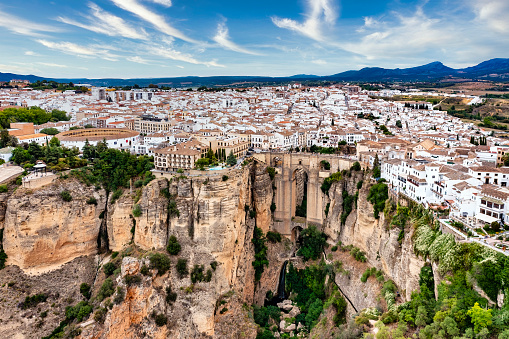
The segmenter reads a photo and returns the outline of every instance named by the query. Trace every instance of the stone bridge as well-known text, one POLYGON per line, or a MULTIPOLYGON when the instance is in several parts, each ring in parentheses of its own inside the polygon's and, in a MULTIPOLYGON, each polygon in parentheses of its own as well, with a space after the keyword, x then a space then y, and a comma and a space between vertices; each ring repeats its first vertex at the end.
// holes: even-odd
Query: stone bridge
POLYGON ((307 153, 280 153, 268 152, 255 154, 254 158, 276 169, 276 174, 274 182, 276 188, 274 200, 276 207, 274 214, 274 229, 283 235, 295 240, 298 236, 299 232, 309 224, 321 226, 325 218, 326 197, 321 190, 323 180, 335 172, 350 168, 354 161, 335 155, 330 155, 307 153), (298 216, 298 206, 307 198, 306 217, 298 216), (323 159, 330 164, 330 170, 326 170, 322 164, 323 159))

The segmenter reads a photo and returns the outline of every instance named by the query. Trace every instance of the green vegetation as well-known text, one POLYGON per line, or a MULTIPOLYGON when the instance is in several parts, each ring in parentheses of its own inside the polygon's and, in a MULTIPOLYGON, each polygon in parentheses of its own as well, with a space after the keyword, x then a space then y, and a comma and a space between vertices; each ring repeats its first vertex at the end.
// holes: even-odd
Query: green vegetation
POLYGON ((154 316, 155 322, 155 324, 159 327, 163 326, 167 324, 167 317, 163 314, 158 314, 154 316))
POLYGON ((135 204, 133 208, 132 213, 134 217, 140 217, 142 213, 141 206, 139 204, 135 204))
POLYGON ((354 162, 350 169, 352 171, 359 171, 361 170, 361 166, 359 162, 357 161, 355 162, 354 162))
POLYGON ((63 201, 64 200, 66 202, 70 202, 72 199, 72 197, 69 191, 65 190, 61 192, 60 195, 63 201))
POLYGON ((90 285, 86 283, 82 283, 80 286, 80 292, 86 300, 90 298, 91 287, 90 285))
MULTIPOLYGON (((86 144, 83 149, 83 157, 91 162, 92 166, 71 171, 71 175, 76 177, 88 185, 97 185, 101 184, 104 188, 116 194, 121 187, 130 188, 130 178, 142 178, 144 185, 148 184, 154 177, 150 170, 153 166, 152 162, 154 158, 145 156, 137 156, 128 152, 112 149, 108 149, 105 141, 99 142, 96 146, 86 144)), ((119 196, 114 196, 115 200, 120 197, 121 192, 119 196)))
POLYGON ((7 185, 3 184, 5 185, 0 185, 0 193, 5 193, 9 190, 8 189, 7 185))
POLYGON ((48 297, 46 294, 40 293, 42 294, 38 294, 31 296, 26 296, 24 302, 23 301, 20 307, 23 309, 26 309, 31 308, 36 306, 40 303, 46 301, 48 297))
POLYGON ((166 291, 166 295, 165 299, 168 304, 173 304, 177 299, 177 293, 172 291, 171 286, 167 286, 165 290, 166 291))
POLYGON ((108 276, 112 275, 117 268, 116 264, 113 263, 113 262, 109 262, 103 265, 103 270, 106 276, 108 276))
POLYGON ((353 205, 354 201, 356 204, 358 197, 358 192, 354 195, 349 195, 348 191, 343 189, 342 193, 343 201, 342 205, 343 209, 343 211, 341 215, 341 224, 344 225, 346 221, 347 218, 350 214, 353 209, 353 205))
POLYGON ((237 164, 237 159, 231 150, 230 153, 227 158, 226 161, 227 165, 229 166, 233 166, 237 164))
POLYGON ((372 186, 369 191, 367 198, 368 201, 372 203, 374 210, 374 215, 377 220, 379 217, 379 213, 383 210, 385 206, 385 202, 388 198, 388 187, 384 182, 379 182, 372 186))
POLYGON ((181 258, 179 258, 176 265, 176 269, 180 279, 181 279, 185 277, 189 274, 188 267, 188 263, 187 259, 181 258))
POLYGON ((149 256, 150 263, 152 269, 157 269, 158 273, 158 275, 162 275, 169 271, 171 267, 171 262, 168 256, 164 254, 160 253, 154 253, 149 256))
POLYGON ((310 225, 305 229, 301 233, 300 237, 301 237, 302 244, 297 254, 303 257, 304 261, 311 260, 315 260, 319 258, 321 254, 326 243, 327 236, 322 232, 318 230, 315 225, 310 225))
POLYGON ((19 122, 31 122, 35 125, 39 125, 44 124, 50 121, 56 122, 59 121, 67 121, 71 119, 64 111, 54 110, 50 112, 45 111, 41 108, 35 106, 28 108, 8 108, 0 112, 0 126, 5 129, 10 128, 10 123, 19 122))
POLYGON ((41 130, 40 129, 40 133, 50 135, 56 135, 60 133, 60 131, 58 129, 54 128, 45 128, 41 130))
POLYGON ((333 183, 338 182, 342 179, 342 176, 340 172, 337 172, 332 174, 327 178, 325 178, 323 184, 321 185, 321 189, 324 194, 328 195, 330 187, 331 187, 333 183))
POLYGON ((3 248, 3 235, 4 229, 0 229, 0 270, 4 269, 5 267, 5 263, 8 257, 3 248))
POLYGON ((126 275, 124 279, 124 281, 127 286, 131 286, 140 284, 142 279, 141 278, 140 276, 136 275, 126 275))
POLYGON ((254 246, 254 250, 255 254, 254 256, 254 260, 252 264, 255 270, 255 282, 258 282, 261 278, 265 266, 268 266, 269 263, 267 257, 267 247, 265 243, 266 241, 263 232, 261 228, 255 227, 253 236, 252 240, 251 240, 254 246))
POLYGON ((278 232, 272 231, 268 231, 266 235, 267 240, 268 240, 272 243, 276 243, 281 242, 282 238, 280 233, 278 232))
POLYGON ((273 181, 275 177, 276 171, 275 173, 275 168, 273 167, 267 167, 267 172, 269 175, 271 180, 273 181))
POLYGON ((97 205, 97 199, 94 197, 89 197, 91 198, 87 199, 86 203, 92 205, 97 205))
POLYGON ((175 235, 171 235, 169 238, 167 248, 168 253, 171 255, 177 255, 179 254, 181 250, 181 246, 177 239, 175 235))
POLYGON ((325 160, 323 160, 320 162, 321 168, 323 168, 325 170, 330 170, 331 166, 329 162, 325 160))
POLYGON ((226 175, 223 175, 222 177, 222 181, 226 181, 230 178, 226 175))
POLYGON ((204 266, 202 265, 194 265, 193 269, 190 276, 193 284, 197 282, 201 282, 205 281, 206 282, 210 282, 212 277, 212 270, 208 269, 206 273, 204 275, 204 266))
POLYGON ((111 296, 114 292, 114 286, 113 282, 111 278, 107 278, 103 283, 96 297, 99 302, 103 301, 106 298, 111 296))

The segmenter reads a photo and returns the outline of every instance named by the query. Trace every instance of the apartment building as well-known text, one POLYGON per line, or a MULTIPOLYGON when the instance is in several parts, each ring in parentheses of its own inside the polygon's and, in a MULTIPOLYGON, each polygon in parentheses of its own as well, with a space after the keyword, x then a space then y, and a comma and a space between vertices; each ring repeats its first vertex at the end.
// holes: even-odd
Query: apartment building
POLYGON ((195 162, 199 159, 205 156, 209 148, 208 146, 195 140, 192 140, 187 142, 178 144, 163 148, 155 148, 151 149, 152 153, 154 156, 154 161, 155 169, 161 171, 176 171, 179 169, 191 169, 195 168, 195 162))

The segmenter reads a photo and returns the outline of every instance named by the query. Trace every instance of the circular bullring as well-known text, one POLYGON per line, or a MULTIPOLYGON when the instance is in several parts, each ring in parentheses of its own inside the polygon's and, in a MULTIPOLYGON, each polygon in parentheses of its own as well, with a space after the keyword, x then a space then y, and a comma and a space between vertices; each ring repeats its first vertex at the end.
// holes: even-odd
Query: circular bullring
POLYGON ((88 128, 86 129, 80 129, 62 132, 55 136, 61 141, 102 141, 103 139, 110 140, 138 137, 140 132, 133 131, 128 129, 102 128, 88 128))
POLYGON ((77 147, 81 150, 87 141, 91 144, 95 145, 99 142, 105 140, 109 148, 128 148, 139 141, 139 132, 138 132, 127 129, 105 128, 89 128, 85 129, 80 129, 62 132, 56 135, 62 145, 69 147, 77 147))

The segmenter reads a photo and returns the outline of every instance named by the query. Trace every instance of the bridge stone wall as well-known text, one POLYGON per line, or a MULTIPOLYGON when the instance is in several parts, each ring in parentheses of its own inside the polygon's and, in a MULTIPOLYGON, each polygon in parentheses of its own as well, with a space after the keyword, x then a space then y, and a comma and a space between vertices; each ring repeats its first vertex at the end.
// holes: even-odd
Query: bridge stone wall
POLYGON ((299 168, 306 172, 307 176, 307 216, 305 225, 309 224, 322 225, 325 218, 324 211, 327 198, 322 192, 320 188, 325 178, 329 177, 331 173, 350 168, 354 161, 334 155, 328 155, 305 153, 272 153, 266 153, 256 154, 256 159, 276 168, 276 176, 274 181, 276 189, 275 194, 275 198, 276 210, 274 214, 274 227, 276 231, 288 237, 292 237, 292 229, 297 226, 291 221, 295 216, 295 211, 297 203, 297 190, 295 173, 299 168), (331 166, 330 170, 322 170, 320 164, 322 160, 328 161, 331 166))

